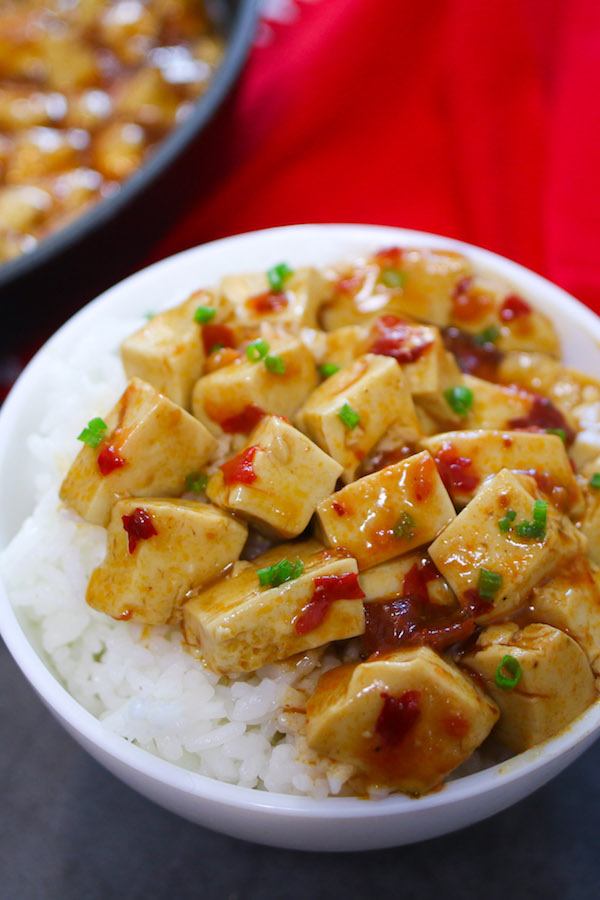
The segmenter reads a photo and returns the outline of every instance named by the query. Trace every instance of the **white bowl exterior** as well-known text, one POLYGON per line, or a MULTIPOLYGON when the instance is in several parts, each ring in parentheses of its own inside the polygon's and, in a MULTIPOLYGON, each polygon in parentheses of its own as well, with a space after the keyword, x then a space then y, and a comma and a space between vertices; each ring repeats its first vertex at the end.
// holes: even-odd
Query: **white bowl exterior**
MULTIPOLYGON (((133 788, 168 809, 204 826, 238 837, 275 846, 309 850, 362 850, 399 845, 429 838, 466 826, 511 805, 556 775, 596 739, 600 731, 600 703, 596 703, 559 736, 498 766, 448 783, 443 790, 414 801, 400 794, 372 802, 353 798, 328 798, 324 800, 268 793, 225 784, 188 771, 152 755, 108 731, 67 693, 48 668, 26 635, 2 587, 0 591, 0 631, 15 660, 46 705, 72 735, 96 759, 133 788)), ((225 273, 265 269, 284 259, 294 267, 303 264, 324 265, 390 245, 450 248, 467 254, 477 266, 500 274, 554 319, 559 331, 566 361, 600 377, 600 319, 559 288, 521 266, 479 248, 435 235, 401 229, 360 225, 306 225, 271 229, 229 238, 181 253, 130 277, 87 306, 62 327, 31 362, 8 397, 0 414, 0 471, 14 473, 0 485, 0 548, 7 544, 33 507, 33 497, 18 469, 25 469, 22 450, 27 435, 35 429, 43 403, 44 370, 49 355, 65 351, 107 314, 126 317, 164 308, 181 301, 194 289, 216 283, 225 273)))

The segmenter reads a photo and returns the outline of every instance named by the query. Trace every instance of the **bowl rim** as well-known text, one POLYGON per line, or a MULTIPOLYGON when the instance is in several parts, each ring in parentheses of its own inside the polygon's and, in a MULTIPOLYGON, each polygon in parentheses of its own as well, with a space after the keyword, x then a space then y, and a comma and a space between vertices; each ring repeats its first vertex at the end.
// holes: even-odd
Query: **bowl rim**
POLYGON ((162 172, 166 171, 204 129, 229 93, 242 68, 255 35, 261 0, 238 0, 238 8, 229 14, 231 24, 227 36, 225 55, 205 93, 195 100, 191 114, 158 144, 157 148, 132 176, 126 180, 116 194, 102 199, 73 221, 42 239, 33 250, 0 264, 0 290, 11 286, 78 244, 120 214, 160 176, 162 172))
MULTIPOLYGON (((340 817, 367 818, 404 815, 454 805, 477 795, 492 793, 531 778, 532 773, 550 769, 560 757, 577 754, 600 735, 600 700, 596 702, 561 733, 533 748, 496 765, 446 783, 443 789, 413 800, 400 793, 367 802, 361 798, 328 796, 324 799, 259 790, 227 783, 189 770, 152 754, 110 731, 72 697, 46 665, 29 641, 0 582, 0 632, 11 654, 27 679, 47 706, 74 733, 116 761, 154 781, 194 797, 238 809, 267 810, 288 816, 335 819, 340 817)), ((55 333, 30 362, 9 394, 0 412, 0 461, 22 410, 20 399, 44 362, 45 352, 68 340, 102 304, 118 301, 120 293, 142 288, 146 279, 154 279, 159 274, 166 276, 181 265, 224 248, 234 258, 236 249, 244 244, 271 242, 275 237, 293 240, 312 238, 352 239, 374 248, 395 243, 452 249, 466 254, 475 262, 536 293, 553 297, 568 316, 600 342, 600 319, 573 297, 544 278, 505 258, 470 244, 430 233, 384 226, 353 224, 308 224, 264 229, 214 241, 164 259, 118 283, 79 311, 55 333)))

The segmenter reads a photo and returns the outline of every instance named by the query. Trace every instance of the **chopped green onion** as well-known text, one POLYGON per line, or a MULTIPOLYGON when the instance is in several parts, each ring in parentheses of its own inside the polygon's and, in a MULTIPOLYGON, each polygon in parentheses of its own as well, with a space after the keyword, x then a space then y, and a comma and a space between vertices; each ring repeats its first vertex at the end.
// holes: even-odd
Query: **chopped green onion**
POLYGON ((206 488, 208 480, 206 473, 199 471, 198 471, 187 474, 185 478, 185 485, 188 492, 195 493, 203 493, 206 488))
POLYGON ((323 363, 319 368, 320 373, 326 378, 331 376, 340 370, 340 366, 333 363, 323 363))
POLYGON ((473 339, 477 344, 482 345, 489 343, 494 343, 500 336, 500 331, 497 326, 491 325, 474 335, 473 339))
POLYGON ((498 521, 498 526, 501 532, 504 533, 510 531, 512 525, 517 515, 515 510, 509 509, 504 517, 498 521))
POLYGON ((564 429, 560 428, 547 428, 545 433, 549 434, 556 435, 560 437, 563 443, 566 443, 566 434, 564 429))
POLYGON ((297 557, 293 562, 286 558, 274 565, 263 569, 259 569, 257 573, 260 585, 265 586, 276 587, 285 582, 296 579, 302 575, 304 571, 304 566, 301 560, 297 557))
POLYGON ((246 354, 249 361, 256 363, 260 361, 266 357, 269 351, 269 344, 263 339, 257 339, 249 344, 246 349, 246 354))
POLYGON ((357 412, 346 402, 337 413, 337 415, 346 427, 351 430, 355 428, 360 421, 360 414, 357 412))
POLYGON ((517 659, 508 653, 502 659, 496 669, 494 681, 496 685, 503 690, 512 690, 517 684, 522 674, 521 667, 517 659))
POLYGON ((488 570, 481 567, 479 574, 477 590, 481 598, 492 600, 502 585, 502 575, 488 570))
POLYGON ((600 490, 600 473, 594 473, 589 481, 589 486, 596 490, 600 490))
POLYGON ((215 317, 216 313, 216 309, 210 307, 204 306, 199 306, 196 310, 194 314, 194 319, 201 324, 206 324, 210 322, 215 317))
POLYGON ((284 262, 283 262, 267 270, 267 279, 272 290, 279 292, 282 290, 285 281, 293 274, 293 270, 284 262))
POLYGON ((515 527, 515 532, 517 536, 527 538, 534 538, 542 540, 546 537, 547 511, 548 505, 547 501, 542 501, 536 500, 534 504, 533 513, 533 521, 524 520, 515 527))
POLYGON ((547 516, 548 502, 546 501, 536 500, 534 504, 533 513, 533 523, 545 529, 547 522, 547 516))
POLYGON ((222 349, 224 349, 224 343, 220 342, 211 347, 211 348, 209 352, 209 355, 217 352, 222 349))
POLYGON ((148 321, 152 320, 155 316, 155 313, 153 312, 147 312, 145 315, 145 316, 148 321))
POLYGON ((265 364, 268 370, 276 374, 284 374, 286 370, 285 362, 281 356, 277 355, 267 355, 265 358, 265 364))
POLYGON ((466 416, 473 405, 474 395, 471 389, 463 385, 457 385, 444 391, 444 396, 448 404, 452 410, 462 417, 466 416))
POLYGON ((100 444, 104 437, 108 427, 106 423, 101 418, 97 417, 89 421, 87 427, 82 430, 77 439, 95 449, 100 444))
POLYGON ((381 272, 380 277, 382 282, 385 286, 393 289, 403 287, 406 277, 404 273, 394 268, 384 268, 381 272))
POLYGON ((414 525, 415 527, 415 521, 409 513, 403 512, 400 516, 393 530, 394 539, 403 539, 408 541, 413 539, 415 534, 414 525))

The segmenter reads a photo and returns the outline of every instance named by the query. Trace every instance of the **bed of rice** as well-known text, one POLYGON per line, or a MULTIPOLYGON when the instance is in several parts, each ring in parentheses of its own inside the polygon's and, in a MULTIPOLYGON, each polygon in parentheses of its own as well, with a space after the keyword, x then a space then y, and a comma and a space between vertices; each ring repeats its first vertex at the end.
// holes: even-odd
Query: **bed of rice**
POLYGON ((103 329, 83 340, 67 358, 50 349, 45 351, 49 358, 45 411, 38 433, 30 435, 26 448, 37 505, 0 559, 1 573, 12 603, 43 650, 46 660, 73 697, 114 732, 161 757, 189 769, 231 783, 272 791, 321 797, 339 793, 352 771, 347 766, 323 764, 308 750, 302 736, 302 715, 291 711, 301 705, 322 671, 338 663, 332 655, 311 652, 289 664, 267 666, 250 676, 230 678, 216 676, 183 648, 179 628, 149 627, 114 620, 89 608, 84 599, 87 580, 105 554, 106 536, 103 528, 87 524, 59 503, 58 488, 79 448, 76 436, 91 417, 104 415, 115 403, 126 384, 118 353, 119 341, 140 326, 140 319, 105 321, 103 329))

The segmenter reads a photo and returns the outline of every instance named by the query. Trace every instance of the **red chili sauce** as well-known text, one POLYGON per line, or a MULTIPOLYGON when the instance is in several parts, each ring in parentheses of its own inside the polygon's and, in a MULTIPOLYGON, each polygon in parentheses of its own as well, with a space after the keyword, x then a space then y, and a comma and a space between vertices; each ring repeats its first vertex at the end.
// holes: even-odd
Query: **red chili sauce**
POLYGON ((571 444, 575 437, 575 433, 566 420, 563 414, 552 403, 548 398, 536 395, 528 415, 512 419, 508 423, 509 427, 517 430, 521 429, 538 428, 543 430, 552 429, 560 429, 564 431, 567 444, 571 444))
POLYGON ((374 340, 368 351, 369 352, 394 358, 400 363, 411 363, 416 361, 434 341, 426 334, 419 335, 417 326, 409 326, 404 320, 392 315, 387 315, 379 318, 374 325, 372 331, 374 340))
POLYGON ((479 485, 479 477, 470 470, 472 466, 472 460, 468 458, 459 456, 453 445, 446 440, 434 458, 441 478, 445 486, 450 492, 459 491, 471 492, 479 485))
POLYGON ((476 337, 454 327, 443 329, 442 334, 445 347, 454 355, 461 371, 491 381, 497 380, 499 366, 502 361, 504 354, 491 342, 480 343, 476 337))
POLYGON ((120 456, 115 448, 112 444, 104 444, 100 450, 97 457, 97 462, 101 475, 106 476, 110 474, 117 469, 121 468, 127 464, 126 459, 120 456))
POLYGON ((415 690, 403 692, 399 697, 394 697, 385 692, 381 693, 384 703, 375 725, 375 732, 382 747, 390 747, 399 744, 408 733, 417 723, 421 715, 420 701, 422 692, 415 690))
POLYGON ((494 305, 494 301, 492 297, 482 292, 471 290, 472 286, 472 278, 468 277, 463 279, 457 284, 452 297, 452 316, 455 321, 473 323, 483 319, 487 316, 494 305))
POLYGON ((500 319, 506 323, 510 322, 518 318, 522 318, 530 315, 532 311, 531 307, 527 302, 517 295, 511 294, 504 301, 500 309, 500 319))
POLYGON ((210 354, 213 349, 220 345, 223 347, 235 348, 236 344, 233 332, 229 327, 219 324, 205 324, 202 328, 202 337, 205 353, 210 354))
POLYGON ((347 573, 340 575, 328 575, 315 578, 313 596, 300 612, 295 622, 296 634, 303 635, 315 629, 323 622, 331 604, 337 600, 363 599, 365 596, 358 582, 358 577, 356 573, 347 573))
POLYGON ((158 534, 153 522, 151 516, 145 509, 138 507, 130 514, 122 516, 123 527, 128 536, 128 545, 129 553, 133 554, 140 540, 146 540, 158 534))
POLYGON ((257 479, 257 475, 253 467, 254 458, 257 452, 261 449, 258 444, 244 449, 220 466, 224 479, 225 485, 240 484, 251 484, 257 479))
POLYGON ((265 411, 256 405, 252 404, 247 404, 241 412, 223 419, 219 423, 224 432, 229 434, 236 433, 241 433, 248 434, 262 419, 266 415, 265 411))
POLYGON ((403 259, 403 250, 398 247, 391 247, 387 248, 384 248, 375 253, 373 259, 380 267, 397 269, 401 266, 403 259))
POLYGON ((261 315, 265 315, 271 313, 278 312, 288 306, 288 300, 284 292, 266 292, 249 298, 246 302, 246 307, 261 315))

